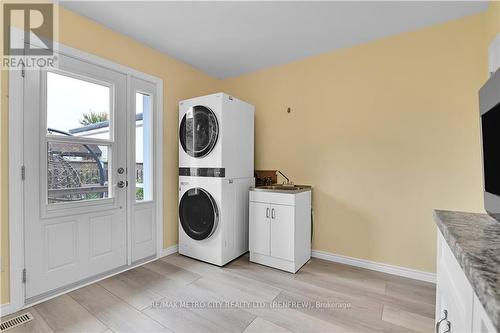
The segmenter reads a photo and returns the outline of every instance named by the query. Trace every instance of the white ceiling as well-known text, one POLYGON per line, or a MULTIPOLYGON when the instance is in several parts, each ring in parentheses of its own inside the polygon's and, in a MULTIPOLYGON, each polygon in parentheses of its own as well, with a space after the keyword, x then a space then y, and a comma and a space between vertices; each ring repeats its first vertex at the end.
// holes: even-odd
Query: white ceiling
POLYGON ((433 1, 411 2, 402 1, 384 2, 216 2, 105 1, 72 1, 60 3, 65 7, 176 58, 218 78, 225 78, 288 62, 310 56, 371 41, 383 37, 408 31, 477 13, 487 8, 488 2, 437 2, 433 1))

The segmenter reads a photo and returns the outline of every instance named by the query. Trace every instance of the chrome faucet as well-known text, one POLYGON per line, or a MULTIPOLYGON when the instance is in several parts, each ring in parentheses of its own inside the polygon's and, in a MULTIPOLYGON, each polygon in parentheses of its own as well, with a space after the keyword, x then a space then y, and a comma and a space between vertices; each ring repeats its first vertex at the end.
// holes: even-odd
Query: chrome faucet
POLYGON ((286 184, 285 182, 282 184, 287 185, 293 185, 293 182, 290 182, 289 178, 282 173, 281 171, 277 170, 277 174, 278 173, 283 176, 286 180, 286 184))

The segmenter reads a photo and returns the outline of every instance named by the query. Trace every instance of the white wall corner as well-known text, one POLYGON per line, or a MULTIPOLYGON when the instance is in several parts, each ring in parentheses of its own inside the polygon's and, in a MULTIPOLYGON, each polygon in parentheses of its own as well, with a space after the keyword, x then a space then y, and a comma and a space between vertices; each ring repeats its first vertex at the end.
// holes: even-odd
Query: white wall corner
POLYGON ((500 32, 493 40, 490 45, 489 48, 489 72, 490 76, 494 74, 500 67, 500 32))
POLYGON ((313 250, 312 253, 312 257, 325 260, 339 263, 381 272, 413 279, 432 283, 436 283, 436 274, 434 273, 416 270, 408 268, 392 265, 361 259, 344 256, 323 251, 313 250))
POLYGON ((173 254, 178 252, 178 244, 171 246, 167 248, 164 248, 161 253, 160 258, 163 257, 173 254))

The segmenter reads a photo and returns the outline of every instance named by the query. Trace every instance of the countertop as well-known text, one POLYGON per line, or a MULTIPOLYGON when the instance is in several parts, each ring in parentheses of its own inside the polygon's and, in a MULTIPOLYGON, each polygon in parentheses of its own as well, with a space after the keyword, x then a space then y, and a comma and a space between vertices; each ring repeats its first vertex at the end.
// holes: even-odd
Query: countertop
POLYGON ((496 329, 500 333, 500 223, 486 214, 436 210, 434 214, 436 223, 461 267, 496 329))
POLYGON ((278 188, 285 187, 287 186, 285 185, 275 184, 267 186, 251 187, 249 191, 264 192, 276 193, 289 194, 296 194, 309 191, 312 191, 312 186, 308 185, 292 185, 291 188, 295 187, 295 189, 280 189, 278 188), (277 188, 272 188, 275 187, 277 188))

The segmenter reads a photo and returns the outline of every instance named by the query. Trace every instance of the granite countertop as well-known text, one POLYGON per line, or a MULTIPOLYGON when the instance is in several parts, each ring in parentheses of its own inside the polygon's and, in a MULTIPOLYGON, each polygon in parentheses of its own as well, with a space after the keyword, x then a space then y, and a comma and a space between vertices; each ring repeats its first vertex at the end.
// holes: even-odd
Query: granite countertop
POLYGON ((496 329, 500 332, 500 223, 488 215, 484 214, 435 210, 436 223, 461 267, 496 329))

